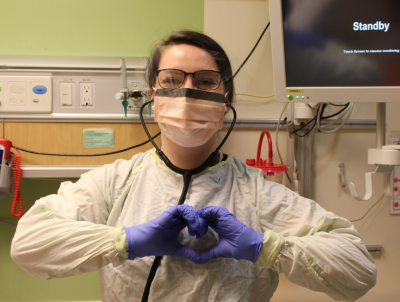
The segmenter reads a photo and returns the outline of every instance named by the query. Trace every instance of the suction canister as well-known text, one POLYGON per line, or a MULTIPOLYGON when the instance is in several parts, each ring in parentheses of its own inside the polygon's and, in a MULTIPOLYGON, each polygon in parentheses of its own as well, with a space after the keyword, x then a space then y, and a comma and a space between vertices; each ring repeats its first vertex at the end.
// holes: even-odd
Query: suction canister
POLYGON ((258 146, 257 157, 256 159, 246 159, 246 164, 255 168, 259 168, 263 171, 264 179, 278 183, 282 184, 283 179, 283 175, 288 169, 286 165, 273 163, 273 155, 272 140, 270 134, 266 129, 261 133, 258 146), (263 160, 260 156, 264 135, 266 135, 268 140, 268 160, 263 160))

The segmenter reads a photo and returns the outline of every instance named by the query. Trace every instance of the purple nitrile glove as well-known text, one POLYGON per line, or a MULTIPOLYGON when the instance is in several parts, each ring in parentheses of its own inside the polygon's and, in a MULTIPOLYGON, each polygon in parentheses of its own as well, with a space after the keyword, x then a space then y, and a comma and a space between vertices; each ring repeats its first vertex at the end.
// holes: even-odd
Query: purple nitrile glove
POLYGON ((215 246, 201 253, 200 254, 200 263, 203 263, 215 258, 234 258, 238 260, 242 259, 254 262, 255 263, 261 248, 264 234, 256 232, 255 230, 247 226, 241 222, 225 208, 214 206, 210 206, 202 209, 197 212, 201 221, 201 219, 205 219, 210 227, 219 235, 219 243, 215 246))
POLYGON ((189 235, 194 236, 198 239, 204 236, 208 231, 208 221, 198 215, 197 211, 192 207, 188 205, 181 205, 183 206, 179 206, 179 210, 183 218, 184 217, 185 218, 187 222, 187 226, 189 235))
MULTIPOLYGON (((132 260, 137 257, 154 256, 180 256, 188 259, 195 263, 199 263, 199 255, 191 249, 182 245, 178 240, 180 231, 189 224, 196 228, 198 224, 197 214, 195 209, 188 205, 181 205, 172 207, 154 219, 147 223, 131 227, 124 227, 127 237, 129 249, 129 259, 132 260)), ((192 235, 197 235, 194 230, 192 235)))

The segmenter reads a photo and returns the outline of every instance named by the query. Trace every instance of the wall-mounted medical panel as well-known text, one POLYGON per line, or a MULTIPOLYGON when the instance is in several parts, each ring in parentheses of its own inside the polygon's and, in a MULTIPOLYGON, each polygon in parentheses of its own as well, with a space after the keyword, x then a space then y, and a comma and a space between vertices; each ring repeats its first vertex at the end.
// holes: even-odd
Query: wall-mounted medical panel
POLYGON ((26 114, 33 113, 52 113, 52 78, 49 76, 21 76, 15 75, 13 76, 0 76, 0 113, 6 112, 15 113, 22 113, 26 114))
MULTIPOLYGON (((117 100, 115 96, 120 90, 122 82, 119 72, 111 73, 95 73, 87 72, 74 74, 61 73, 53 75, 54 99, 53 113, 55 118, 64 118, 69 117, 79 119, 105 118, 103 119, 116 118, 125 119, 123 106, 121 100, 117 100)), ((136 98, 132 96, 129 100, 128 111, 129 117, 138 116, 140 107, 146 99, 147 87, 143 72, 137 72, 128 74, 128 89, 131 91, 136 91, 140 92, 136 98)), ((143 114, 148 115, 147 110, 143 114)))
MULTIPOLYGON (((122 59, 118 57, 70 57, 24 56, 0 56, 0 113, 2 117, 10 121, 42 121, 46 122, 83 121, 103 121, 126 122, 139 121, 139 109, 148 98, 148 87, 145 77, 145 70, 146 62, 145 58, 123 58, 126 63, 122 69, 122 59), (123 85, 122 80, 125 76, 130 94, 126 117, 121 100, 116 99, 116 94, 120 92, 123 85)), ((149 110, 142 111, 148 120, 153 118, 149 116, 149 110)))

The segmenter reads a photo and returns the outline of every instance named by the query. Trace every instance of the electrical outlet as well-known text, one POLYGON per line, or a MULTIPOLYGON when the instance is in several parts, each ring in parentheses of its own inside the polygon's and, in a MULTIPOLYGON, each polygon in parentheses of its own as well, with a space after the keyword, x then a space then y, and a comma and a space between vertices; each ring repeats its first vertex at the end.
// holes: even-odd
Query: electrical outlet
MULTIPOLYGON (((391 185, 391 189, 394 195, 399 192, 400 188, 400 166, 394 166, 390 181, 391 185)), ((400 200, 391 199, 390 202, 390 214, 400 214, 400 200)))
MULTIPOLYGON (((397 192, 399 197, 400 195, 400 166, 393 166, 393 171, 390 178, 391 192, 392 190, 394 196, 397 192)), ((391 199, 390 202, 390 214, 400 214, 400 200, 391 199)), ((400 132, 393 132, 392 130, 391 135, 391 144, 394 145, 400 144, 400 141, 399 136, 400 132)))
POLYGON ((82 107, 93 107, 94 99, 94 83, 80 83, 80 103, 82 107))

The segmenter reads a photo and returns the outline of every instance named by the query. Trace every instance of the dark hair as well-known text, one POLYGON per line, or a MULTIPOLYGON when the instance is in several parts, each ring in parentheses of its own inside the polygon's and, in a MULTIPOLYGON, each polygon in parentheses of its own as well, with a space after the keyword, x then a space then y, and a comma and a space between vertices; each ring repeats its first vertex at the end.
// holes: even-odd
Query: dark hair
POLYGON ((158 69, 162 54, 162 48, 169 46, 184 44, 196 46, 205 50, 212 56, 216 63, 222 76, 223 84, 224 82, 225 92, 228 92, 228 100, 231 104, 234 93, 234 88, 232 76, 232 70, 229 59, 225 52, 219 44, 207 35, 193 31, 178 31, 173 33, 154 48, 149 59, 149 63, 147 69, 147 80, 150 87, 154 85, 155 73, 158 69))

